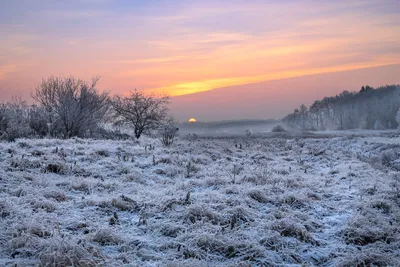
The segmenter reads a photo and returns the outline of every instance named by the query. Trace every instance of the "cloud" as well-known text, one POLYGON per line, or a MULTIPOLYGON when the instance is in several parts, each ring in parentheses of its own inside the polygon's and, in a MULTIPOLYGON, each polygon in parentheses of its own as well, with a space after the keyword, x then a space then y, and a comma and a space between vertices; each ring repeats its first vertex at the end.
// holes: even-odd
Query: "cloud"
POLYGON ((195 42, 202 43, 221 43, 230 42, 228 43, 237 42, 242 42, 247 40, 247 41, 251 39, 251 36, 246 34, 241 33, 229 32, 212 32, 207 34, 205 34, 207 35, 202 37, 204 38, 199 39, 195 42))
POLYGON ((76 20, 102 18, 100 17, 105 17, 108 13, 104 11, 89 10, 85 11, 77 10, 62 10, 52 9, 48 9, 46 10, 41 10, 37 12, 38 17, 39 16, 43 16, 47 19, 56 20, 76 20))
POLYGON ((110 62, 114 63, 130 64, 149 63, 160 63, 178 61, 186 58, 188 56, 172 56, 170 57, 151 58, 136 59, 128 60, 130 59, 120 60, 116 60, 110 62))
POLYGON ((0 35, 5 37, 0 46, 0 57, 3 62, 12 63, 40 62, 40 70, 36 69, 27 72, 43 75, 58 74, 77 74, 87 77, 97 74, 114 79, 110 87, 120 91, 134 87, 152 90, 170 90, 172 95, 208 90, 219 87, 299 75, 367 66, 399 63, 400 25, 400 11, 392 1, 338 1, 326 2, 316 5, 314 1, 247 1, 235 0, 227 2, 219 1, 162 2, 128 1, 104 1, 98 4, 91 0, 80 0, 68 5, 58 2, 44 6, 39 3, 33 10, 20 5, 24 17, 18 20, 18 26, 9 27, 11 21, 0 25, 0 35), (40 37, 26 38, 39 32, 40 37))
POLYGON ((69 44, 67 45, 77 45, 78 43, 78 41, 76 40, 70 40, 66 42, 69 44))
POLYGON ((7 76, 7 75, 11 73, 19 71, 18 70, 18 65, 14 64, 10 64, 6 65, 0 66, 0 80, 4 80, 7 76))
POLYGON ((400 62, 400 57, 395 60, 386 59, 388 60, 384 63, 380 62, 366 62, 364 61, 360 62, 335 65, 326 67, 310 68, 298 70, 295 69, 270 73, 265 75, 238 77, 232 77, 209 80, 200 81, 183 83, 162 87, 147 90, 147 92, 156 93, 168 92, 172 96, 177 96, 191 94, 208 91, 219 88, 247 84, 256 83, 266 81, 297 77, 318 74, 346 71, 365 68, 386 66, 400 62))

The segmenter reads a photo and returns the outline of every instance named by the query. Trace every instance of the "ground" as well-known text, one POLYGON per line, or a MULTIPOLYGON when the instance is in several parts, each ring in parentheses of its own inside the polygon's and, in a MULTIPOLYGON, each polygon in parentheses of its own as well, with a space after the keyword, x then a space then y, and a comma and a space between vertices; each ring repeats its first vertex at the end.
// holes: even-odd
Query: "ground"
POLYGON ((400 145, 398 133, 365 134, 364 132, 346 134, 338 133, 323 134, 239 136, 219 137, 193 136, 179 137, 171 147, 163 147, 159 139, 145 138, 139 141, 113 141, 74 139, 66 140, 44 139, 20 139, 13 143, 0 143, 0 265, 17 266, 125 266, 358 266, 400 266, 400 260, 400 145))

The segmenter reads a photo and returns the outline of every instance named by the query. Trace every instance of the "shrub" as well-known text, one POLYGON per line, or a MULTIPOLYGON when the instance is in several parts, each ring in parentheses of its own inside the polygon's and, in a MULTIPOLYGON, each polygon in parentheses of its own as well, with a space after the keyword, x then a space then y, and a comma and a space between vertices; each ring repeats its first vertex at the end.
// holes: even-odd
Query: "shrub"
POLYGON ((0 217, 4 218, 10 215, 11 213, 11 207, 9 203, 4 200, 1 200, 0 203, 0 217))
POLYGON ((118 198, 116 198, 112 199, 111 204, 114 207, 122 211, 135 211, 139 210, 139 206, 138 206, 137 202, 130 198, 123 195, 122 195, 118 198))
POLYGON ((164 146, 169 146, 173 144, 174 139, 176 135, 179 130, 179 128, 178 128, 173 125, 170 125, 166 126, 161 129, 160 128, 160 132, 162 139, 161 139, 164 146))
POLYGON ((33 208, 38 209, 42 209, 49 213, 50 213, 56 210, 56 206, 55 206, 54 202, 46 200, 38 200, 33 204, 33 208))
POLYGON ((38 254, 40 260, 41 266, 97 266, 104 261, 99 251, 94 248, 90 246, 85 247, 81 244, 76 243, 65 239, 65 238, 54 237, 50 239, 43 242, 42 243, 41 251, 38 254))
POLYGON ((96 129, 108 110, 109 99, 106 93, 99 94, 96 88, 99 78, 95 78, 91 83, 72 77, 66 78, 61 78, 52 77, 42 80, 40 85, 36 87, 34 98, 46 112, 47 122, 49 123, 50 129, 53 135, 58 133, 66 138, 70 138, 74 136, 84 137, 89 133, 93 133, 96 129))
POLYGON ((100 150, 96 151, 96 153, 97 154, 104 157, 109 157, 110 153, 106 150, 100 150))
POLYGON ((101 229, 96 232, 92 239, 92 241, 96 242, 103 246, 110 245, 117 245, 121 243, 122 243, 122 239, 118 236, 116 235, 112 229, 107 229, 103 228, 105 229, 101 229))
POLYGON ((128 140, 132 137, 131 136, 125 133, 122 133, 121 131, 110 129, 112 130, 106 129, 103 127, 98 127, 94 133, 93 132, 93 137, 98 139, 102 139, 121 140, 128 140))
POLYGON ((314 245, 318 245, 318 241, 314 240, 310 233, 307 230, 305 226, 290 219, 286 218, 278 220, 277 220, 272 223, 271 228, 273 230, 277 231, 282 235, 280 236, 293 237, 300 241, 310 243, 314 245))
POLYGON ((176 238, 183 229, 184 228, 171 224, 163 224, 160 228, 159 230, 162 235, 165 236, 169 237, 176 238))
POLYGON ((60 164, 56 163, 51 163, 47 165, 44 171, 48 173, 63 174, 64 168, 64 166, 60 164))
POLYGON ((276 126, 270 131, 278 133, 282 132, 286 132, 286 130, 282 125, 278 125, 276 126))
POLYGON ((358 251, 356 253, 352 253, 347 257, 339 263, 338 262, 337 266, 350 267, 354 266, 358 267, 369 266, 394 266, 397 264, 393 264, 393 261, 387 251, 383 251, 380 249, 371 249, 365 250, 365 248, 362 252, 358 251))
MULTIPOLYGON (((228 251, 227 251, 229 247, 222 241, 211 235, 202 235, 197 239, 196 243, 197 247, 201 249, 210 253, 220 254, 222 255, 227 254, 228 251)), ((229 249, 230 252, 232 252, 232 249, 229 249)))
POLYGON ((266 197, 265 193, 259 190, 253 190, 249 192, 248 195, 253 199, 260 203, 267 203, 268 201, 267 197, 266 197))
POLYGON ((187 219, 193 224, 199 221, 204 220, 208 221, 215 225, 217 225, 221 223, 223 223, 223 218, 222 218, 216 213, 210 210, 205 207, 196 205, 193 205, 189 207, 187 211, 186 218, 187 219))
POLYGON ((43 195, 47 198, 51 198, 57 201, 58 202, 63 202, 69 199, 63 191, 49 191, 51 192, 47 192, 43 195))
POLYGON ((32 132, 29 127, 28 118, 28 107, 25 102, 19 99, 15 98, 10 102, 0 105, 0 140, 14 141, 18 138, 24 137, 28 137, 32 132))
MULTIPOLYGON (((357 215, 350 220, 347 225, 343 231, 344 238, 346 242, 360 246, 365 246, 379 241, 384 242, 389 242, 393 241, 395 237, 396 227, 390 225, 390 222, 380 220, 375 211, 369 209, 364 211, 365 214, 361 215, 362 214, 357 215)), ((372 204, 372 206, 377 209, 381 209, 385 212, 385 208, 391 209, 387 204, 382 205, 383 204, 378 202, 372 204)))
POLYGON ((397 158, 396 154, 392 151, 386 151, 381 154, 381 163, 382 165, 387 167, 391 167, 393 161, 397 158))

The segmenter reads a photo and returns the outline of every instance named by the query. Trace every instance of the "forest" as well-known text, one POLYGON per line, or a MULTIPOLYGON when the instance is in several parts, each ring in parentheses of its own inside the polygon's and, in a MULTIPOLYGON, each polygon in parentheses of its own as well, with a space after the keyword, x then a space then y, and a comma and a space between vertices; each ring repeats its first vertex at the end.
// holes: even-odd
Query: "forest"
POLYGON ((282 119, 289 127, 299 130, 336 130, 359 129, 373 129, 377 130, 390 129, 394 129, 398 127, 400 123, 400 85, 387 85, 378 88, 374 88, 369 86, 363 86, 360 91, 356 92, 345 91, 333 97, 325 97, 321 100, 316 100, 308 109, 304 104, 282 119))

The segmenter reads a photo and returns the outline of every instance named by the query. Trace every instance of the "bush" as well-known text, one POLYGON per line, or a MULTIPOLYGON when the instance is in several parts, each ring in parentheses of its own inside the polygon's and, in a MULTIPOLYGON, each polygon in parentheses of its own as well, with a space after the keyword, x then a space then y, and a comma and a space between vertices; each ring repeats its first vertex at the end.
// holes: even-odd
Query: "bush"
POLYGON ((392 166, 392 162, 396 160, 397 157, 394 151, 386 151, 381 154, 381 163, 383 166, 390 167, 392 166))
POLYGON ((276 126, 270 131, 275 132, 286 132, 286 130, 282 125, 278 125, 276 126))
POLYGON ((176 135, 179 130, 179 128, 178 128, 173 125, 169 125, 164 127, 160 130, 160 132, 162 139, 161 139, 164 146, 169 146, 173 144, 174 139, 176 135))
POLYGON ((4 104, 0 104, 0 140, 15 141, 15 139, 29 136, 32 132, 29 127, 28 118, 28 107, 25 102, 19 99, 13 99, 12 101, 4 104))
POLYGON ((263 192, 259 190, 253 190, 249 192, 248 195, 253 199, 260 203, 267 203, 268 201, 268 199, 264 193, 265 192, 263 192))
POLYGON ((52 239, 42 241, 40 245, 42 250, 38 254, 39 259, 42 266, 95 266, 99 265, 104 261, 101 256, 100 252, 94 248, 89 246, 87 247, 81 244, 76 243, 66 239, 57 237, 50 238, 52 239))
POLYGON ((106 129, 102 127, 98 127, 94 133, 93 132, 93 137, 99 139, 118 140, 128 140, 132 137, 131 136, 125 133, 123 133, 117 130, 112 130, 106 129))
POLYGON ((105 229, 101 229, 96 232, 92 239, 93 242, 97 242, 98 243, 102 246, 113 245, 117 245, 123 242, 123 241, 119 236, 115 234, 113 230, 108 228, 103 228, 105 229))
POLYGON ((318 243, 310 234, 305 226, 290 219, 286 218, 274 221, 271 225, 271 229, 276 231, 280 233, 282 235, 280 236, 293 237, 300 241, 310 243, 314 245, 318 245, 318 243))
POLYGON ((63 165, 56 163, 50 163, 45 167, 44 171, 48 173, 63 174, 63 172, 65 169, 63 165))
POLYGON ((84 137, 94 132, 105 115, 108 109, 109 98, 105 92, 101 94, 97 91, 96 86, 99 78, 95 78, 91 83, 72 77, 66 78, 61 78, 51 77, 47 79, 44 79, 40 85, 36 87, 34 98, 40 105, 42 109, 46 111, 46 116, 50 127, 50 131, 54 134, 60 134, 65 138, 70 138, 75 136, 84 137))
POLYGON ((358 267, 369 266, 394 266, 393 263, 392 257, 387 252, 380 249, 376 250, 374 249, 370 249, 368 250, 363 250, 362 252, 358 251, 355 253, 350 254, 350 255, 340 262, 339 262, 337 266, 349 267, 354 266, 358 267))

